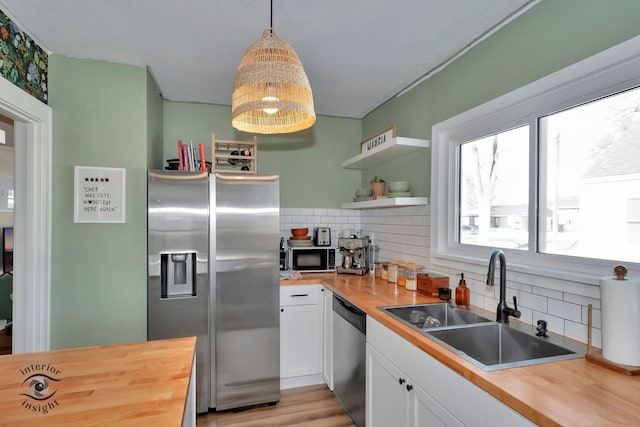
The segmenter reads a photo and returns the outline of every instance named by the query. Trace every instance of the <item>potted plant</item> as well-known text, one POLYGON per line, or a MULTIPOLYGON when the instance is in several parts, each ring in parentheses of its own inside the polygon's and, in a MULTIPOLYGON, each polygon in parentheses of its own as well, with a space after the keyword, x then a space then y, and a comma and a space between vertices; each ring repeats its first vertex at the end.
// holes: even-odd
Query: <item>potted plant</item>
POLYGON ((385 192, 385 180, 376 176, 374 176, 372 180, 370 182, 372 186, 372 190, 374 198, 374 199, 381 196, 384 196, 385 192))

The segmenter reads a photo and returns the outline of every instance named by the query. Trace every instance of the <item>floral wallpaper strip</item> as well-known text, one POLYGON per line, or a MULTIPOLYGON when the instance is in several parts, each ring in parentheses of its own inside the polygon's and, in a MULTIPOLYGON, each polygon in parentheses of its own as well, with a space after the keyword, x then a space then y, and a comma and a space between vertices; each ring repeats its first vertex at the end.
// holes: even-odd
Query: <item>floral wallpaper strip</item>
POLYGON ((9 81, 44 103, 48 101, 47 85, 48 67, 48 54, 39 46, 0 10, 0 75, 9 81))

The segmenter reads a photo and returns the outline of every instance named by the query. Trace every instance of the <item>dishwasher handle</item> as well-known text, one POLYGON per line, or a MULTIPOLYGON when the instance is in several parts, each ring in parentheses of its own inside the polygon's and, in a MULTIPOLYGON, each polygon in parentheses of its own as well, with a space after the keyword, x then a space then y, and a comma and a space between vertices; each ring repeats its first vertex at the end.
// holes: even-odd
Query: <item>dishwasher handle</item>
POLYGON ((344 319, 362 333, 366 335, 366 314, 355 306, 337 295, 334 294, 333 303, 333 311, 344 319))

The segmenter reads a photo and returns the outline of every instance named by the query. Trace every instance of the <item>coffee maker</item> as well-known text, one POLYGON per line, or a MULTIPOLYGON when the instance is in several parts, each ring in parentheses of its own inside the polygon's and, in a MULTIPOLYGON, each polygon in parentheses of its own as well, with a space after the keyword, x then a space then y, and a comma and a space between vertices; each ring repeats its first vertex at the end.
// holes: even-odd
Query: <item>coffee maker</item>
POLYGON ((369 271, 369 238, 366 236, 362 237, 338 238, 338 248, 342 256, 342 265, 336 268, 337 273, 363 275, 369 271))

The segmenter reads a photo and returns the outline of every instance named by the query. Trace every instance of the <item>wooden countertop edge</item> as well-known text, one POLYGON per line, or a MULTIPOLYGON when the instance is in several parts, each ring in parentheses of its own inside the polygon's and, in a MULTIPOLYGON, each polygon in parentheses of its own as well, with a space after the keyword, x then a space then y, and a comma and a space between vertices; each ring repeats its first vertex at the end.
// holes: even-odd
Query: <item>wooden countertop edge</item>
MULTIPOLYGON (((189 411, 187 407, 189 403, 188 395, 189 393, 191 380, 197 378, 194 374, 192 378, 192 374, 196 368, 196 361, 195 359, 196 355, 196 351, 197 337, 193 336, 187 338, 193 342, 193 348, 191 356, 191 368, 189 372, 189 380, 187 383, 187 387, 184 391, 184 395, 183 400, 184 398, 183 410, 181 416, 181 426, 184 422, 185 416, 189 411)), ((195 394, 192 398, 196 399, 195 394)), ((195 384, 194 386, 194 393, 195 391, 195 384)))
MULTIPOLYGON (((84 410, 96 414, 101 413, 95 421, 114 422, 149 422, 161 416, 164 425, 182 425, 186 414, 192 373, 195 368, 196 336, 161 340, 120 343, 54 350, 43 352, 12 354, 0 357, 0 370, 10 378, 27 375, 21 369, 41 369, 39 363, 44 363, 59 368, 57 374, 62 373, 56 399, 60 401, 61 412, 49 412, 47 420, 56 425, 74 423, 85 417, 84 410), (133 404, 143 405, 153 401, 159 393, 164 400, 170 395, 169 405, 163 405, 164 412, 142 410, 132 411, 122 409, 133 404), (150 381, 156 374, 158 364, 168 367, 169 371, 160 370, 160 377, 170 379, 171 383, 166 390, 160 384, 150 381), (129 393, 129 384, 148 393, 133 394, 133 401, 122 402, 122 393, 129 393), (101 400, 84 403, 85 398, 99 394, 101 400), (126 375, 131 370, 131 377, 126 375)), ((18 382, 0 383, 0 392, 11 399, 1 401, 4 413, 12 419, 10 423, 36 422, 39 413, 28 411, 29 417, 21 417, 21 405, 8 407, 21 399, 22 385, 18 382)))
MULTIPOLYGON (((533 397, 534 401, 528 402, 506 389, 501 384, 511 383, 512 379, 517 379, 520 374, 525 373, 525 376, 535 376, 544 365, 537 365, 526 367, 520 367, 517 374, 509 369, 490 372, 484 371, 445 348, 423 336, 402 323, 383 313, 370 304, 358 300, 357 295, 342 290, 334 273, 301 279, 281 281, 281 285, 321 284, 333 292, 347 299, 364 311, 370 316, 476 385, 486 392, 538 425, 545 426, 578 425, 579 421, 572 419, 572 411, 563 411, 561 406, 547 406, 543 408, 535 404, 542 403, 537 397, 533 397)), ((604 369, 587 362, 583 358, 557 362, 553 365, 564 364, 568 372, 581 372, 579 370, 604 369)), ((526 391, 527 385, 520 382, 515 390, 528 397, 532 394, 530 389, 526 391)), ((423 296, 417 303, 426 302, 441 302, 437 299, 423 296)), ((608 375, 610 371, 602 371, 601 375, 608 375)), ((401 301, 395 305, 402 305, 401 301)), ((601 418, 604 414, 598 414, 601 418)))

